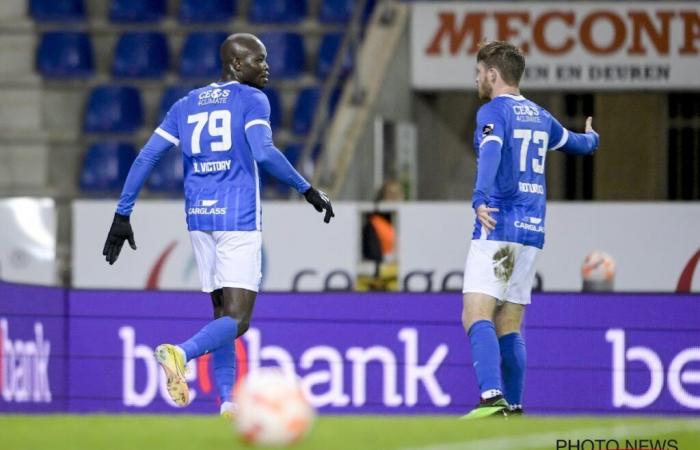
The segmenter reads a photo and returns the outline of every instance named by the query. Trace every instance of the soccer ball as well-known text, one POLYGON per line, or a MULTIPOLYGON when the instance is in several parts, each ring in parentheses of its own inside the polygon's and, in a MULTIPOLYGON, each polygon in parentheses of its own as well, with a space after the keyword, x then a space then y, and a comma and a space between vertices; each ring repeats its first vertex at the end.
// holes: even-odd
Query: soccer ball
POLYGON ((242 441, 248 444, 256 445, 283 446, 299 442, 306 436, 311 429, 316 415, 314 408, 305 397, 298 378, 286 375, 280 370, 276 368, 260 368, 246 376, 234 389, 234 398, 237 403, 237 410, 235 416, 235 426, 242 441))
POLYGON ((596 250, 587 255, 581 267, 581 273, 584 281, 596 283, 609 282, 613 281, 615 274, 616 265, 612 257, 608 254, 602 251, 596 250))

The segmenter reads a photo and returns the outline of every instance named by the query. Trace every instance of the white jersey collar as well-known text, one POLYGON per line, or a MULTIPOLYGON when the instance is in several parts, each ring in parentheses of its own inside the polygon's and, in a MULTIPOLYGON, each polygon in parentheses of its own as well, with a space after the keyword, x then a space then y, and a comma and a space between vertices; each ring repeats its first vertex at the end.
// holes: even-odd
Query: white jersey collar
POLYGON ((223 83, 220 83, 214 82, 210 84, 210 86, 219 87, 223 87, 232 84, 238 84, 239 82, 234 80, 232 81, 227 82, 223 83))
POLYGON ((519 101, 525 100, 525 97, 521 95, 503 94, 500 95, 496 97, 505 97, 510 98, 514 100, 519 101))

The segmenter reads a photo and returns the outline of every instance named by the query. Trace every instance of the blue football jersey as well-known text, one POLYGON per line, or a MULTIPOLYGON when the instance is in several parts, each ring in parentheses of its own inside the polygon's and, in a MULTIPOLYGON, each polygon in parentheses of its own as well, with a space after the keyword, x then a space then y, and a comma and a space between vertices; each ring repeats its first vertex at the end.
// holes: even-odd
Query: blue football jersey
POLYGON ((192 91, 173 105, 155 133, 174 144, 179 146, 183 156, 184 176, 184 190, 188 229, 206 231, 245 231, 261 229, 261 206, 258 168, 244 131, 252 126, 269 126, 270 106, 266 95, 258 89, 233 81, 212 84, 192 91))
POLYGON ((478 157, 481 146, 490 141, 498 141, 501 145, 501 155, 493 186, 489 194, 488 206, 500 209, 492 215, 497 223, 494 231, 488 232, 477 219, 473 233, 473 239, 484 239, 511 242, 542 248, 544 243, 546 202, 545 159, 549 150, 555 150, 567 143, 568 131, 545 109, 521 96, 507 94, 496 97, 481 107, 477 114, 477 125, 474 138, 474 147, 478 157))

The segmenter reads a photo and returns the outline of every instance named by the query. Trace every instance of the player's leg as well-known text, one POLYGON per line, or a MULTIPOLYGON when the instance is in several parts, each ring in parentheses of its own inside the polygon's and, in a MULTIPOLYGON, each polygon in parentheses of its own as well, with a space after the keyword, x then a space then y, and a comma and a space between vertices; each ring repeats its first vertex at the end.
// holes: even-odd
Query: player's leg
POLYGON ((515 260, 513 271, 506 294, 507 300, 503 306, 496 311, 495 320, 500 347, 502 363, 502 373, 506 400, 509 404, 510 413, 522 414, 524 383, 526 368, 526 346, 521 331, 526 306, 531 303, 531 292, 535 274, 535 264, 539 249, 528 246, 521 246, 515 260))
POLYGON ((521 412, 526 364, 526 351, 525 342, 520 332, 526 306, 510 302, 506 302, 497 309, 494 320, 499 342, 501 358, 501 371, 504 391, 504 395, 511 411, 521 412))
MULTIPOLYGON (((235 361, 236 357, 234 340, 229 343, 225 343, 215 350, 212 355, 215 381, 221 402, 220 407, 220 413, 225 416, 231 417, 235 408, 231 400, 232 387, 235 379, 235 361)), ((224 315, 224 289, 220 288, 212 292, 211 296, 214 318, 217 319, 224 315)))
POLYGON ((481 240, 472 240, 465 270, 463 293, 462 323, 469 338, 471 347, 473 364, 480 391, 481 403, 465 417, 476 418, 500 414, 508 405, 503 398, 500 368, 500 349, 493 319, 498 300, 503 297, 505 284, 497 277, 494 268, 494 257, 503 243, 481 240))

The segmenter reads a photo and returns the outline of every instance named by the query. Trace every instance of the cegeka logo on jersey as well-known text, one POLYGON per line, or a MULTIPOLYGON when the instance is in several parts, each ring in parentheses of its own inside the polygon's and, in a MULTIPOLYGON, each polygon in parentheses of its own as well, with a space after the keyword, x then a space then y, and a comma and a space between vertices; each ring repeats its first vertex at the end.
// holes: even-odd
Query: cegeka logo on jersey
POLYGON ((44 328, 42 322, 35 322, 33 329, 34 335, 30 340, 13 339, 11 335, 10 323, 6 318, 0 318, 0 385, 2 389, 2 399, 7 402, 26 403, 51 403, 52 395, 49 382, 49 367, 51 348, 51 343, 44 338, 44 328))

